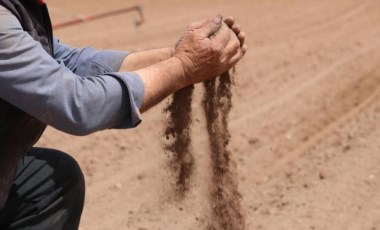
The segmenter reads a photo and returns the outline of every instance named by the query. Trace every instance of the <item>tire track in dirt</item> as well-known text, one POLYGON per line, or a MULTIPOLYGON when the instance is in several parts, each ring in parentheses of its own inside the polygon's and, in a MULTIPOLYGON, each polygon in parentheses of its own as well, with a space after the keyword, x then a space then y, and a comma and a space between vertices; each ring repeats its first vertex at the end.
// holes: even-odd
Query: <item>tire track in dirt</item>
POLYGON ((368 10, 370 6, 367 2, 361 2, 363 3, 356 4, 349 9, 341 12, 336 15, 327 18, 323 18, 321 21, 313 23, 312 25, 309 25, 305 28, 301 28, 298 30, 293 31, 289 31, 285 34, 291 35, 286 38, 290 40, 297 39, 303 39, 317 35, 330 33, 333 27, 338 28, 342 28, 345 24, 349 24, 354 19, 361 19, 366 17, 359 17, 368 15, 368 10))
POLYGON ((366 206, 372 198, 374 204, 379 202, 379 197, 375 198, 379 188, 378 167, 380 160, 378 153, 379 145, 371 144, 380 137, 380 129, 373 129, 373 127, 379 128, 380 115, 379 117, 380 106, 378 102, 380 97, 380 87, 362 104, 343 119, 321 134, 322 138, 303 152, 302 156, 297 157, 297 161, 290 162, 275 173, 273 179, 257 187, 254 196, 259 197, 248 202, 252 215, 261 220, 255 226, 263 225, 268 229, 289 229, 291 225, 293 229, 318 229, 341 230, 351 222, 358 227, 350 229, 373 229, 376 225, 376 211, 372 212, 366 206), (360 220, 361 214, 367 214, 367 218, 360 220), (369 224, 366 219, 375 219, 369 224), (277 224, 273 224, 273 220, 277 220, 277 224))
MULTIPOLYGON (((290 21, 288 16, 282 20, 278 20, 278 25, 277 23, 275 28, 267 27, 259 31, 265 34, 265 42, 271 44, 279 37, 284 38, 282 39, 287 40, 294 39, 295 34, 297 38, 298 37, 302 37, 302 33, 306 33, 317 32, 332 26, 337 26, 341 23, 349 23, 345 20, 355 17, 358 18, 359 14, 363 13, 369 4, 368 5, 368 1, 359 3, 355 2, 344 1, 344 3, 349 5, 340 4, 339 7, 329 9, 327 3, 321 4, 321 8, 311 7, 312 9, 317 8, 309 13, 305 14, 301 14, 297 13, 295 17, 291 17, 290 21)), ((295 5, 286 8, 283 10, 291 9, 294 11, 295 5)))
MULTIPOLYGON (((342 25, 351 28, 357 32, 352 34, 352 31, 339 30, 327 35, 320 35, 315 38, 305 38, 301 41, 292 41, 289 45, 285 39, 272 48, 284 55, 279 55, 279 57, 272 61, 270 65, 260 60, 267 60, 273 55, 270 49, 263 49, 258 46, 255 50, 254 56, 250 57, 256 59, 257 64, 252 77, 255 77, 256 92, 253 92, 255 100, 242 98, 245 103, 250 103, 254 105, 252 109, 256 108, 271 101, 276 100, 275 96, 281 95, 291 91, 295 82, 302 80, 306 73, 312 75, 317 71, 328 67, 332 61, 336 61, 339 56, 339 52, 343 56, 349 55, 361 46, 361 44, 370 44, 377 41, 377 36, 371 28, 363 27, 363 25, 370 23, 370 13, 350 23, 342 25), (359 41, 364 37, 364 33, 368 37, 374 38, 366 41, 359 41), (305 48, 302 51, 299 47, 296 54, 293 52, 294 46, 305 48), (278 94, 268 94, 268 91, 277 91, 278 94), (262 96, 269 96, 273 96, 269 99, 262 96), (290 57, 286 57, 289 53, 293 53, 290 57), (346 41, 344 43, 338 42, 343 40, 346 41)), ((240 79, 242 86, 244 86, 243 90, 247 89, 253 86, 249 80, 250 75, 240 79)))
MULTIPOLYGON (((370 19, 373 12, 364 11, 365 7, 361 7, 360 10, 361 14, 355 14, 356 18, 354 21, 342 22, 327 21, 326 23, 330 33, 318 33, 313 36, 308 36, 314 29, 313 27, 304 30, 305 35, 295 38, 286 36, 291 36, 294 34, 281 35, 267 45, 255 46, 255 52, 247 53, 260 62, 260 64, 255 71, 260 72, 260 76, 256 77, 265 77, 263 80, 267 81, 267 75, 270 73, 271 78, 279 78, 277 74, 275 74, 279 67, 293 67, 286 64, 292 64, 302 66, 305 64, 301 62, 306 62, 310 56, 320 56, 321 51, 333 53, 329 49, 338 49, 338 46, 342 50, 353 42, 363 38, 363 35, 370 33, 373 29, 372 27, 362 27, 374 21, 370 19), (276 53, 285 54, 295 52, 292 56, 285 58, 281 55, 275 56, 276 59, 273 60, 273 53, 274 49, 276 53), (352 30, 341 30, 340 27, 350 27, 352 30), (302 50, 294 50, 295 46, 305 48, 302 50), (268 59, 265 55, 272 56, 272 60, 268 63, 268 59), (259 60, 266 60, 263 63, 259 60), (338 41, 346 41, 343 43, 338 41), (266 70, 262 68, 266 66, 266 70)), ((247 30, 247 33, 254 34, 254 30, 247 30)), ((339 52, 335 52, 336 56, 339 52)))
MULTIPOLYGON (((365 55, 361 56, 354 55, 337 64, 335 64, 330 68, 319 75, 319 80, 307 83, 303 85, 290 95, 286 96, 269 107, 257 112, 262 114, 249 115, 245 114, 248 121, 240 120, 234 121, 230 124, 233 130, 244 125, 257 124, 256 132, 265 137, 259 139, 260 147, 254 147, 250 150, 256 153, 246 160, 249 162, 255 161, 262 162, 253 171, 258 175, 263 175, 262 173, 273 168, 277 161, 288 156, 293 151, 306 143, 314 136, 338 120, 367 98, 377 88, 373 88, 380 83, 380 74, 373 74, 374 67, 380 63, 379 57, 377 57, 378 62, 368 66, 364 69, 362 74, 360 69, 350 75, 351 80, 345 79, 339 88, 331 89, 327 86, 323 86, 321 91, 310 91, 309 89, 321 85, 329 84, 328 82, 336 80, 342 77, 341 73, 346 71, 344 67, 351 66, 356 62, 361 61, 357 66, 361 65, 365 57, 373 57, 365 55), (263 117, 267 117, 270 123, 257 123, 253 120, 263 120, 263 117), (275 111, 283 111, 284 106, 294 112, 279 113, 275 111), (324 101, 314 102, 313 100, 320 98, 320 94, 325 95, 324 101), (269 151, 261 146, 271 146, 269 151), (291 109, 295 106, 302 108, 297 110, 291 109), (338 67, 340 73, 335 75, 338 67), (293 120, 286 119, 291 116, 293 120), (356 77, 355 73, 359 73, 356 77), (302 98, 298 97, 302 94, 302 98)), ((253 176, 246 180, 251 180, 253 176)))
MULTIPOLYGON (((262 182, 262 179, 270 177, 275 174, 281 172, 288 165, 302 157, 302 155, 307 154, 309 150, 316 146, 320 141, 324 139, 339 128, 343 126, 351 120, 360 115, 366 109, 376 100, 380 97, 380 87, 377 86, 375 91, 367 97, 349 112, 344 115, 329 125, 312 137, 309 141, 304 144, 300 146, 294 151, 288 154, 280 160, 271 165, 270 170, 265 171, 263 174, 255 176, 254 181, 262 182)), ((378 76, 380 76, 380 69, 375 73, 378 76)), ((378 85, 379 82, 374 83, 378 85)))
POLYGON ((335 1, 340 7, 329 7, 329 2, 326 1, 310 2, 311 6, 305 8, 301 1, 293 1, 293 3, 285 2, 281 4, 275 1, 267 1, 266 4, 261 2, 262 4, 257 3, 256 9, 260 9, 255 14, 258 18, 263 19, 266 23, 259 24, 255 27, 258 33, 267 35, 280 33, 283 34, 288 34, 292 31, 310 29, 309 27, 327 19, 333 19, 336 15, 340 15, 345 12, 351 10, 358 2, 342 1, 335 1), (287 12, 284 14, 275 15, 279 11, 287 12))
POLYGON ((369 48, 363 49, 363 50, 350 55, 343 58, 334 63, 326 69, 321 72, 317 75, 309 78, 309 79, 292 91, 271 103, 267 103, 263 108, 257 109, 252 113, 246 114, 233 122, 232 121, 231 127, 240 126, 248 119, 259 116, 285 103, 293 100, 298 96, 302 94, 309 89, 315 87, 319 81, 325 80, 327 78, 335 71, 339 68, 346 66, 350 66, 350 64, 358 59, 362 59, 364 55, 370 52, 373 52, 374 48, 378 48, 376 43, 375 46, 369 48))

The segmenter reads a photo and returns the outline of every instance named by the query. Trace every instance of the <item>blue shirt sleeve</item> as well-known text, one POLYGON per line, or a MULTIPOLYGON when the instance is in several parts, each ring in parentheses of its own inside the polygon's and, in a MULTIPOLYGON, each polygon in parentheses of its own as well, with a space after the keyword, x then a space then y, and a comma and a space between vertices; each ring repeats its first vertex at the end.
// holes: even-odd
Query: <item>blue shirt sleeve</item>
POLYGON ((34 41, 22 28, 16 17, 4 8, 0 6, 0 98, 3 99, 35 117, 45 123, 65 132, 76 135, 85 135, 100 130, 111 128, 133 128, 141 122, 139 108, 143 100, 144 88, 141 78, 133 72, 123 73, 112 72, 118 69, 126 54, 111 51, 97 52, 88 47, 82 50, 71 50, 67 47, 59 46, 55 54, 56 60, 47 53, 38 42, 34 41))
POLYGON ((107 50, 101 51, 96 50, 92 47, 74 48, 70 47, 66 44, 62 44, 58 38, 54 38, 54 58, 59 62, 63 62, 65 66, 69 69, 74 73, 80 76, 92 76, 99 75, 111 72, 118 72, 122 64, 122 63, 129 53, 127 52, 107 50))

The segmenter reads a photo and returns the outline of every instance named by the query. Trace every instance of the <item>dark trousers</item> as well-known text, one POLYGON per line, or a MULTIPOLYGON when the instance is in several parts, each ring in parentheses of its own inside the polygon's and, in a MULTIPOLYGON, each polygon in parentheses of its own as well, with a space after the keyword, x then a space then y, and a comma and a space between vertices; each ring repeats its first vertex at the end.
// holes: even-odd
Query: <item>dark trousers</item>
POLYGON ((81 214, 83 209, 85 188, 83 175, 80 168, 77 163, 73 158, 66 154, 56 150, 37 148, 32 148, 20 163, 14 183, 5 206, 0 212, 0 230, 73 230, 78 229, 81 214))

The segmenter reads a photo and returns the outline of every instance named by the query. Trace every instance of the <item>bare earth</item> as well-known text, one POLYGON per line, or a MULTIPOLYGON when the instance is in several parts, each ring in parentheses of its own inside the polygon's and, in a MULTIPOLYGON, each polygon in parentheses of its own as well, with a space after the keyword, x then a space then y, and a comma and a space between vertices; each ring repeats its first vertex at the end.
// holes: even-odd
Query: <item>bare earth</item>
MULTIPOLYGON (((371 230, 380 229, 380 7, 379 0, 234 0, 196 0, 190 1, 160 0, 114 0, 100 1, 48 0, 54 23, 70 19, 77 14, 91 14, 132 5, 139 1, 144 7, 147 23, 139 28, 134 27, 135 14, 123 15, 66 29, 55 31, 61 40, 75 46, 90 45, 100 49, 141 50, 172 45, 190 22, 214 16, 219 12, 225 15, 235 15, 248 35, 249 52, 237 68, 236 85, 234 89, 234 106, 230 119, 230 127, 233 138, 231 148, 237 161, 240 189, 244 197, 243 204, 247 219, 247 230, 371 230)), ((197 120, 193 129, 196 163, 191 192, 182 203, 172 199, 173 188, 168 165, 168 159, 162 148, 163 128, 165 117, 162 112, 165 102, 145 114, 143 123, 135 130, 109 130, 86 137, 73 137, 49 128, 38 145, 60 149, 73 155, 80 163, 86 175, 87 185, 87 200, 80 230, 114 230, 125 229, 138 230, 205 229, 210 214, 208 186, 210 181, 210 159, 207 147, 207 136, 200 101, 203 91, 198 87, 193 105, 197 120)))

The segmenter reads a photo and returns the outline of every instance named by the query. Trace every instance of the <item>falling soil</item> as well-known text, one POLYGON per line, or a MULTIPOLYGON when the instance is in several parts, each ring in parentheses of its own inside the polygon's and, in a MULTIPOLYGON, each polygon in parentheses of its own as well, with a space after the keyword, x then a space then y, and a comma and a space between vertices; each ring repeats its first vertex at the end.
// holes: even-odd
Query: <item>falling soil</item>
POLYGON ((209 136, 212 163, 212 181, 210 197, 210 203, 212 210, 211 218, 208 226, 208 230, 241 230, 245 229, 245 219, 241 209, 241 196, 238 190, 238 185, 236 173, 233 169, 237 168, 231 157, 231 152, 227 149, 230 139, 230 134, 228 128, 228 116, 232 107, 231 78, 229 73, 224 73, 219 79, 219 84, 217 85, 215 80, 209 81, 204 83, 205 95, 202 103, 206 117, 207 129, 209 136))
MULTIPOLYGON (((215 79, 204 83, 205 93, 202 103, 206 117, 207 127, 207 131, 209 136, 212 171, 212 179, 210 189, 209 200, 212 212, 207 228, 209 230, 240 230, 245 229, 245 221, 240 206, 241 196, 238 190, 238 186, 236 174, 234 170, 237 167, 231 158, 231 154, 227 149, 230 139, 230 134, 228 128, 228 116, 232 107, 231 78, 229 73, 225 73, 220 76, 218 84, 215 79)), ((193 172, 194 164, 194 158, 191 151, 191 138, 190 134, 191 118, 191 107, 192 95, 194 87, 192 86, 175 93, 171 102, 165 110, 169 115, 165 132, 166 138, 171 141, 166 144, 165 148, 174 154, 171 163, 171 167, 176 178, 176 193, 183 199, 190 188, 190 179, 193 172)))
POLYGON ((190 179, 193 172, 194 164, 194 158, 191 152, 191 145, 190 128, 192 120, 191 119, 191 105, 194 86, 190 86, 175 93, 171 102, 165 110, 169 115, 168 121, 166 126, 165 133, 166 139, 170 141, 165 145, 165 149, 174 154, 170 163, 174 175, 176 179, 176 192, 178 198, 183 198, 190 187, 190 179))

